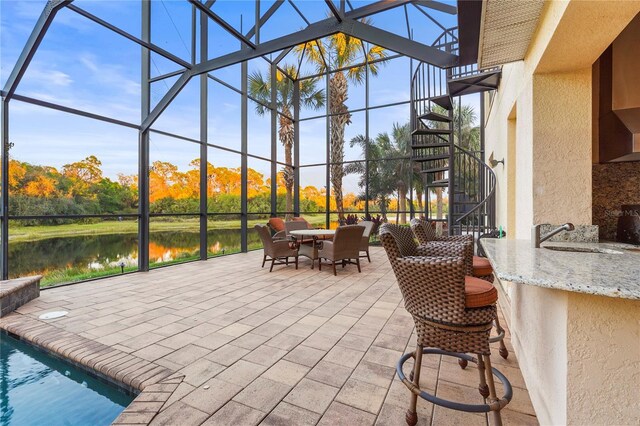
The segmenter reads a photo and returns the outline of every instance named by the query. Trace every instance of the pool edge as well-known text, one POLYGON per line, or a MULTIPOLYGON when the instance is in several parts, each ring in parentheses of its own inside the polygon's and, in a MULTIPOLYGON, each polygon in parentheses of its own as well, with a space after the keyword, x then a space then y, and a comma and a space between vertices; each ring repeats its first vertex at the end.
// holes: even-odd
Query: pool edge
POLYGON ((0 329, 50 355, 63 360, 99 378, 137 395, 112 423, 116 425, 121 424, 148 424, 165 406, 167 402, 183 380, 184 375, 154 363, 132 355, 109 346, 59 328, 53 324, 14 312, 0 319, 0 329))

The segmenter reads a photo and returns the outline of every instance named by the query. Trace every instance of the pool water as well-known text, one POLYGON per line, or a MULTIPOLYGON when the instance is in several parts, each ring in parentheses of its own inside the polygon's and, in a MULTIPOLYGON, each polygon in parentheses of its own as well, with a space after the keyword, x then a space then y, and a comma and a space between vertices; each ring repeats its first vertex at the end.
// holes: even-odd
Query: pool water
POLYGON ((109 425, 135 397, 114 386, 92 376, 70 364, 49 355, 0 331, 0 426, 15 425, 109 425))

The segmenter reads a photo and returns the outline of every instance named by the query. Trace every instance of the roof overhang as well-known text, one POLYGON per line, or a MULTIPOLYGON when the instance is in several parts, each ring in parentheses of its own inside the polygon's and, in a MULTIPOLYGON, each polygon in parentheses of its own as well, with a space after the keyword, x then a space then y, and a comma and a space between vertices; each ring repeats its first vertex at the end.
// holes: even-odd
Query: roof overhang
POLYGON ((483 0, 482 5, 478 46, 478 65, 480 69, 488 68, 524 59, 537 27, 544 5, 544 0, 483 0))

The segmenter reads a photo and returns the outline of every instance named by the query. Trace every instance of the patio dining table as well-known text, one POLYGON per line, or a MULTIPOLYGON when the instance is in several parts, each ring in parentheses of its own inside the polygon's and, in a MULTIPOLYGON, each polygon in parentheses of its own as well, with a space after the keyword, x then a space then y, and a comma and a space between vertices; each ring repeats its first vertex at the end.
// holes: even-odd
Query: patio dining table
POLYGON ((307 257, 312 261, 311 269, 314 269, 315 261, 318 257, 318 237, 331 237, 335 234, 335 230, 325 229, 307 229, 303 230, 293 230, 288 233, 295 239, 298 246, 298 254, 307 257), (303 244, 304 238, 306 237, 310 237, 314 240, 311 245, 303 244))

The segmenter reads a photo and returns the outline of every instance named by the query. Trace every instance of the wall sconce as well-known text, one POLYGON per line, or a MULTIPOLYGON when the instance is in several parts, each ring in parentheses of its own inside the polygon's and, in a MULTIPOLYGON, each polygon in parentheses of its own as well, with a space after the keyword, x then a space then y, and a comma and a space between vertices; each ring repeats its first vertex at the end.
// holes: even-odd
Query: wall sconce
POLYGON ((489 164, 490 164, 491 168, 495 168, 498 164, 502 164, 504 167, 504 159, 500 160, 495 160, 492 152, 488 160, 489 164))

